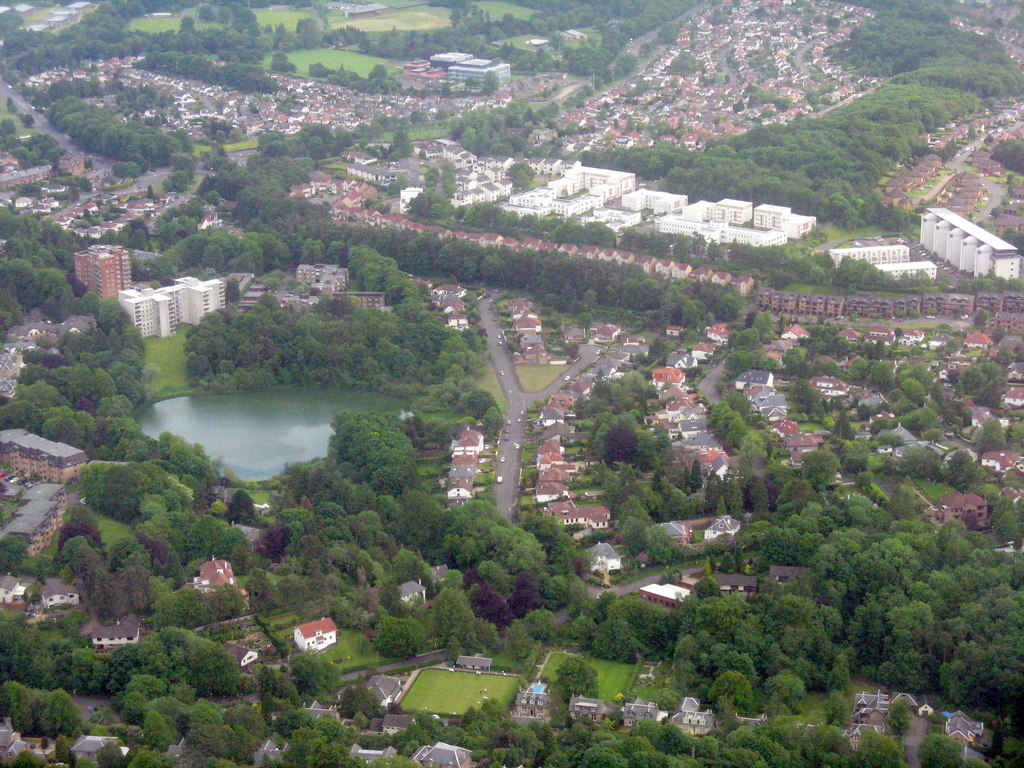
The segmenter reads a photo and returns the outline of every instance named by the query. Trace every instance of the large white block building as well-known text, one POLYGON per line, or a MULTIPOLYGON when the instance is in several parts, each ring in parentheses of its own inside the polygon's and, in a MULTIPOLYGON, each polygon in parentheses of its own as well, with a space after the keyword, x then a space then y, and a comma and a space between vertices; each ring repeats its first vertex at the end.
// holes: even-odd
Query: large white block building
POLYGON ((790 239, 798 239, 812 230, 816 224, 816 217, 792 213, 791 207, 762 204, 753 209, 753 223, 755 227, 762 229, 776 229, 784 231, 790 239))
POLYGON ((179 323, 196 324, 204 316, 225 306, 225 282, 219 279, 202 280, 192 277, 175 279, 175 285, 158 288, 130 289, 119 291, 118 300, 139 330, 143 337, 168 337, 174 335, 179 323))
POLYGON ((918 275, 922 275, 934 280, 937 276, 937 267, 932 261, 909 261, 904 262, 881 264, 877 264, 875 268, 897 279, 904 276, 918 275))
POLYGON ((688 202, 688 196, 641 188, 622 195, 621 202, 622 207, 630 211, 650 210, 656 215, 679 214, 688 202))
POLYGON ((656 230, 662 233, 692 236, 699 235, 706 241, 724 244, 733 243, 760 247, 778 245, 784 245, 789 239, 783 230, 758 230, 734 226, 719 222, 693 221, 682 215, 667 215, 657 219, 655 223, 656 230))
POLYGON ((970 221, 944 208, 930 208, 922 215, 920 241, 923 246, 959 270, 976 276, 992 274, 1000 278, 1013 279, 1021 277, 1021 257, 1017 248, 1010 243, 970 221))
POLYGON ((860 261, 865 261, 872 265, 904 263, 910 261, 910 251, 908 246, 900 244, 878 245, 857 247, 835 248, 829 250, 829 254, 835 265, 839 266, 844 259, 850 259, 860 261))

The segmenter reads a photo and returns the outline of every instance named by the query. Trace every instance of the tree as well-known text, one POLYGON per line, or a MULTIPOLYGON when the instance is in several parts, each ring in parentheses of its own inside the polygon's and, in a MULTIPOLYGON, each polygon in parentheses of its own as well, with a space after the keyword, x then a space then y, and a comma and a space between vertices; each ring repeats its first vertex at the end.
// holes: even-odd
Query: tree
POLYGON ((837 457, 827 448, 806 452, 803 456, 803 474, 816 490, 822 491, 827 487, 836 483, 835 477, 840 469, 840 463, 837 457))
POLYGON ((400 619, 388 616, 382 619, 374 638, 374 647, 383 658, 405 658, 417 655, 422 652, 426 644, 426 637, 421 623, 413 619, 400 619))
POLYGON ((924 739, 918 753, 921 768, 959 768, 964 764, 961 755, 961 748, 958 742, 951 737, 940 734, 928 734, 924 739))
POLYGON ((116 742, 111 742, 100 748, 96 755, 96 761, 98 768, 122 768, 126 762, 124 754, 122 753, 120 745, 116 742))
POLYGON ((314 654, 302 654, 291 663, 291 678, 300 694, 313 697, 318 697, 335 691, 338 681, 336 669, 330 660, 314 654))
POLYGON ((14 535, 8 535, 0 540, 0 572, 7 573, 17 572, 22 561, 27 554, 28 546, 26 541, 23 537, 14 535))
POLYGON ((173 741, 173 734, 169 725, 164 717, 155 709, 149 709, 145 715, 143 725, 143 740, 146 746, 156 751, 163 752, 173 741))
POLYGON ((903 768, 905 764, 902 751, 892 739, 877 733, 866 733, 862 738, 858 749, 855 764, 860 768, 903 768))
POLYGON ((709 689, 709 696, 719 710, 732 708, 741 713, 749 712, 753 704, 753 691, 749 680, 743 673, 733 670, 729 670, 718 675, 709 689))
POLYGON ((586 663, 582 657, 576 656, 569 656, 558 668, 555 675, 555 685, 560 691, 564 699, 568 700, 571 696, 579 696, 592 697, 597 695, 597 672, 586 663))
POLYGON ((459 650, 468 648, 473 644, 474 638, 473 628, 474 616, 467 597, 464 591, 450 587, 446 587, 434 598, 432 616, 435 636, 440 644, 450 650, 459 650))
POLYGON ((909 728, 911 721, 911 708, 909 702, 906 698, 899 698, 892 702, 890 706, 888 720, 889 725, 893 732, 899 737, 903 737, 909 728))
POLYGON ((255 518, 255 506, 251 497, 244 489, 238 489, 232 497, 228 507, 228 521, 232 523, 247 523, 252 522, 255 518))
POLYGON ((72 736, 80 727, 80 721, 76 707, 70 695, 64 689, 56 689, 46 694, 45 702, 40 720, 40 728, 46 735, 53 736, 61 735, 72 736))
POLYGON ((794 674, 787 672, 782 672, 768 679, 765 684, 765 690, 768 698, 787 707, 795 713, 806 692, 803 680, 794 674))

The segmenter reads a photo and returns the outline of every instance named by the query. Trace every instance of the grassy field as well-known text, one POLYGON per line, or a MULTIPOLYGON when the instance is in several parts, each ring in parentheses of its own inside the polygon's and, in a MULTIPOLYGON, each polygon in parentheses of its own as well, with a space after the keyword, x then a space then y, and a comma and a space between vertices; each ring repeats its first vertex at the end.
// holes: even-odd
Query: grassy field
POLYGON ((304 18, 308 18, 312 15, 309 11, 288 9, 260 9, 254 11, 258 23, 261 28, 268 26, 276 29, 277 26, 283 25, 287 30, 296 31, 298 21, 304 18))
MULTIPOLYGON (((612 700, 619 694, 625 694, 632 684, 635 676, 635 669, 632 665, 601 660, 590 657, 584 657, 587 664, 597 672, 598 680, 598 698, 605 700, 612 700)), ((554 652, 549 657, 541 673, 542 677, 553 682, 558 668, 572 655, 564 652, 554 652)))
MULTIPOLYGON (((366 77, 376 65, 380 64, 394 70, 394 63, 382 58, 362 54, 356 51, 330 48, 319 48, 293 51, 287 54, 289 61, 296 65, 299 75, 308 75, 309 65, 319 62, 333 71, 342 67, 346 70, 366 77)), ((269 69, 272 57, 268 55, 262 62, 262 66, 269 69)))
MULTIPOLYGON (((187 11, 183 13, 160 15, 162 16, 151 15, 134 18, 128 24, 128 30, 139 31, 154 34, 170 31, 175 32, 179 30, 181 21, 185 16, 195 18, 194 11, 187 11)), ((195 21, 195 29, 202 30, 223 27, 219 22, 203 22, 195 21)))
POLYGON ((525 364, 516 366, 516 370, 523 388, 528 392, 540 392, 568 369, 568 365, 553 365, 525 364))
POLYGON ((485 368, 483 375, 478 379, 477 386, 491 394, 500 405, 504 404, 504 396, 501 390, 497 376, 492 366, 488 364, 485 368))
POLYGON ((450 671, 438 669, 426 669, 419 674, 411 689, 402 700, 403 710, 407 712, 427 712, 439 714, 462 715, 471 707, 479 707, 486 699, 496 699, 504 704, 508 703, 519 685, 518 678, 450 671))
POLYGON ((131 529, 125 524, 107 517, 97 514, 95 517, 96 523, 101 535, 101 539, 103 544, 108 547, 120 540, 132 538, 133 536, 131 529))
POLYGON ((327 19, 329 29, 335 29, 346 27, 352 27, 367 32, 383 32, 395 29, 402 31, 418 31, 439 29, 450 26, 451 9, 445 7, 435 6, 418 6, 377 16, 370 16, 359 18, 349 18, 338 12, 329 13, 327 19))
POLYGON ((164 399, 188 393, 191 389, 185 371, 185 333, 181 332, 172 337, 164 338, 149 337, 144 340, 146 352, 146 365, 155 369, 155 374, 150 384, 156 399, 164 399))
POLYGON ((956 489, 947 485, 927 480, 918 479, 914 481, 919 489, 929 501, 936 503, 944 496, 956 493, 956 489))
POLYGON ((534 9, 529 8, 502 0, 478 0, 474 4, 483 11, 490 15, 493 20, 501 20, 507 13, 518 19, 527 19, 532 17, 536 13, 534 9))
POLYGON ((360 631, 349 629, 338 629, 338 641, 336 645, 323 651, 320 656, 338 664, 340 672, 373 664, 377 657, 370 641, 360 631))

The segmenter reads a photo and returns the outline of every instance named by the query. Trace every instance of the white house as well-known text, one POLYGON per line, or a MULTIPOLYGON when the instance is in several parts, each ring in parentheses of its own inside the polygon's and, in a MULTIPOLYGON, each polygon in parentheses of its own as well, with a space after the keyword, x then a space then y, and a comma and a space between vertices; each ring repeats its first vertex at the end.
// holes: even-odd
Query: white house
POLYGON ((730 537, 738 533, 741 528, 740 522, 728 515, 717 518, 705 531, 704 538, 707 540, 714 539, 724 535, 730 537))
POLYGON ((296 627, 294 631, 294 641, 299 648, 304 651, 308 650, 319 651, 335 645, 337 641, 337 629, 333 620, 328 617, 296 627))
POLYGON ((620 554, 615 547, 607 543, 603 542, 590 547, 587 551, 590 555, 591 561, 591 570, 597 572, 608 571, 608 572, 621 570, 622 566, 622 559, 620 554))

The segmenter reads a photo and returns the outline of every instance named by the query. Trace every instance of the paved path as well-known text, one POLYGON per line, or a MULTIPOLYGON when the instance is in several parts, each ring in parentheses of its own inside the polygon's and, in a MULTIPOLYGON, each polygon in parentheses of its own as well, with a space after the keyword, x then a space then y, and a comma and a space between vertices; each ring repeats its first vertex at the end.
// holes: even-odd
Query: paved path
POLYGON ((904 750, 906 762, 908 768, 920 768, 920 763, 918 752, 929 729, 929 723, 926 718, 912 715, 910 727, 904 738, 904 750))
POLYGON ((340 676, 340 681, 349 681, 358 679, 365 676, 392 671, 413 665, 428 664, 446 661, 448 654, 444 649, 380 665, 372 669, 366 669, 345 673, 340 676))
POLYGON ((724 374, 724 360, 712 367, 700 382, 697 387, 698 390, 710 404, 720 403, 723 399, 719 393, 718 385, 724 374))
POLYGON ((486 333, 488 351, 506 403, 506 424, 497 443, 495 459, 495 473, 503 482, 495 484, 495 499, 499 511, 510 523, 515 521, 519 494, 522 463, 522 446, 526 433, 526 409, 536 401, 547 399, 600 357, 601 349, 593 344, 580 347, 579 358, 564 373, 540 392, 527 392, 522 386, 513 363, 493 300, 493 294, 488 294, 477 303, 482 326, 486 333))
MULTIPOLYGON (((992 211, 1002 203, 1006 193, 1006 188, 986 177, 979 174, 982 183, 988 193, 988 201, 975 220, 980 220, 989 217, 992 211)), ((965 147, 945 165, 956 173, 965 172, 966 168, 966 163, 971 154, 983 145, 983 139, 977 139, 965 147)), ((1019 127, 1019 123, 1010 128, 1019 127)))

